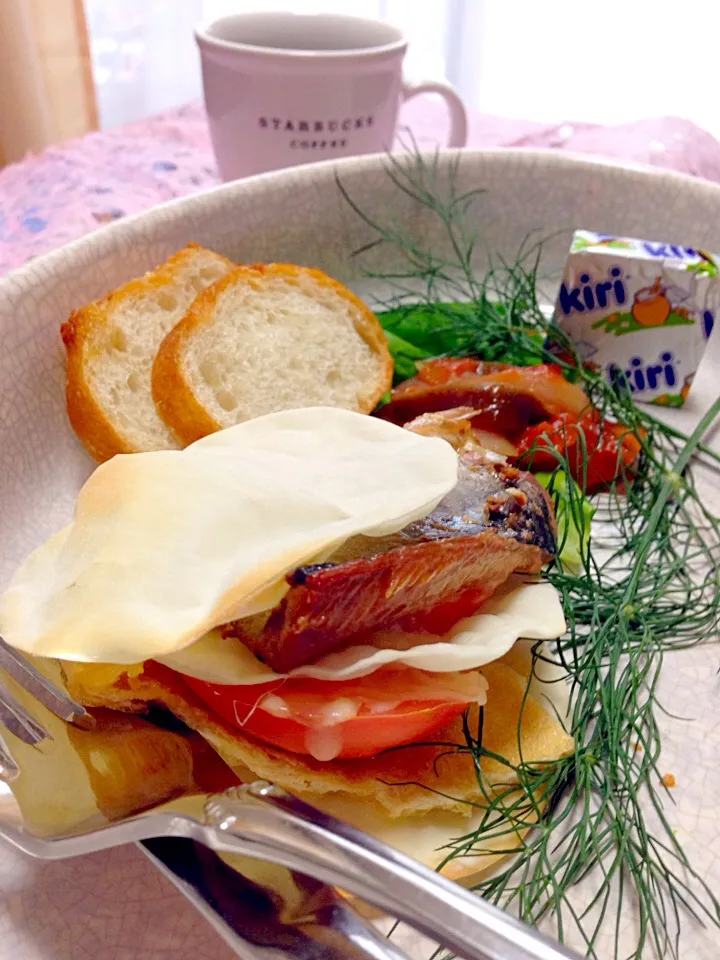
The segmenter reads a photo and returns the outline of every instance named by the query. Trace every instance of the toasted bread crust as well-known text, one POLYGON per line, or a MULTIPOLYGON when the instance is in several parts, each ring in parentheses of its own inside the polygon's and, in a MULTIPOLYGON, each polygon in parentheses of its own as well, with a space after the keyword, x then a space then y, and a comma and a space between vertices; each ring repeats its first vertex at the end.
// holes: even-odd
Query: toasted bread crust
POLYGON ((110 294, 100 300, 72 312, 67 321, 62 324, 60 332, 67 354, 66 377, 66 407, 71 426, 95 461, 103 462, 117 453, 133 452, 130 445, 116 430, 96 401, 85 376, 84 360, 95 330, 104 323, 104 311, 115 294, 110 294))
POLYGON ((151 385, 153 398, 158 414, 167 425, 186 445, 221 429, 221 425, 213 418, 197 400, 182 372, 182 356, 184 347, 193 330, 202 323, 212 323, 212 308, 218 294, 235 278, 237 271, 233 271, 210 286, 197 297, 179 323, 166 335, 159 348, 153 363, 151 385))
MULTIPOLYGON (((149 660, 138 670, 134 668, 111 675, 106 668, 88 664, 63 663, 70 695, 86 706, 100 706, 123 712, 144 713, 149 703, 162 704, 187 725, 201 734, 241 779, 265 778, 314 801, 337 793, 374 801, 393 819, 445 810, 469 818, 474 810, 467 802, 481 802, 488 785, 508 783, 508 769, 493 756, 507 757, 511 763, 552 761, 572 750, 572 741, 551 712, 527 693, 527 680, 500 661, 482 667, 489 684, 482 739, 488 753, 481 761, 485 784, 479 783, 475 764, 468 751, 449 749, 448 744, 466 744, 461 717, 421 742, 362 759, 321 761, 254 740, 222 719, 197 697, 180 674, 149 660), (518 721, 522 713, 522 753, 518 740, 518 721)), ((470 729, 477 720, 476 708, 471 709, 470 729)))
MULTIPOLYGON (((138 296, 173 282, 173 271, 182 266, 189 256, 202 249, 198 244, 189 243, 156 268, 118 288, 89 304, 74 310, 62 325, 60 331, 67 355, 66 378, 66 404, 69 420, 74 430, 92 457, 100 463, 116 454, 138 452, 138 448, 129 437, 119 433, 95 398, 87 379, 85 363, 110 314, 125 298, 138 296)), ((228 268, 235 265, 227 259, 228 268)))
POLYGON ((244 265, 223 277, 208 287, 193 303, 182 319, 165 337, 155 358, 152 375, 152 391, 157 410, 164 421, 186 444, 223 428, 198 401, 190 384, 184 374, 183 356, 185 347, 197 327, 214 322, 213 309, 218 296, 228 287, 240 280, 257 287, 265 277, 281 277, 292 283, 302 276, 311 278, 317 285, 334 290, 336 294, 353 306, 359 315, 355 321, 355 329, 359 336, 382 361, 382 374, 358 398, 358 412, 370 413, 391 384, 393 372, 393 362, 388 350, 385 335, 376 317, 362 301, 344 286, 320 270, 282 263, 244 265))

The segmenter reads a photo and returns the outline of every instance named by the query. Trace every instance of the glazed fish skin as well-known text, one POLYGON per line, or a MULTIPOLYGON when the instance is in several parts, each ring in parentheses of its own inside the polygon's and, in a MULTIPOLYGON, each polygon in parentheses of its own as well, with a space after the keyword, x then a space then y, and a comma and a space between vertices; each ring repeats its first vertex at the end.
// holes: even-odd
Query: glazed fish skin
POLYGON ((479 428, 504 435, 513 435, 521 431, 530 424, 541 422, 547 415, 542 403, 513 386, 488 382, 484 376, 466 375, 445 383, 436 385, 407 381, 408 386, 404 391, 405 383, 392 392, 390 402, 379 408, 375 415, 383 419, 402 425, 426 413, 433 413, 448 409, 466 406, 474 409, 473 424, 479 428))
POLYGON ((536 546, 544 552, 548 560, 556 553, 556 526, 553 510, 546 491, 531 474, 504 463, 489 462, 479 454, 465 453, 459 459, 458 484, 427 517, 411 524, 398 535, 404 539, 436 540, 461 535, 472 535, 488 529, 524 544, 536 546))
POLYGON ((376 415, 401 425, 420 415, 460 406, 472 407, 476 412, 473 421, 476 427, 509 436, 516 434, 531 424, 540 422, 561 412, 569 412, 577 415, 588 406, 589 401, 581 387, 566 380, 557 364, 540 364, 524 367, 478 363, 475 369, 458 373, 448 372, 448 379, 441 382, 428 382, 421 367, 417 376, 402 383, 392 391, 390 402, 378 410, 376 415))
POLYGON ((347 645, 350 639, 376 630, 395 630, 416 633, 443 634, 482 605, 514 572, 538 573, 555 552, 555 525, 551 505, 543 488, 528 474, 502 463, 490 463, 475 453, 461 457, 458 486, 423 520, 410 525, 390 540, 376 545, 374 554, 339 563, 316 564, 299 568, 288 577, 291 587, 282 602, 270 614, 262 630, 253 637, 242 631, 242 621, 236 625, 243 641, 274 670, 282 673, 347 645))

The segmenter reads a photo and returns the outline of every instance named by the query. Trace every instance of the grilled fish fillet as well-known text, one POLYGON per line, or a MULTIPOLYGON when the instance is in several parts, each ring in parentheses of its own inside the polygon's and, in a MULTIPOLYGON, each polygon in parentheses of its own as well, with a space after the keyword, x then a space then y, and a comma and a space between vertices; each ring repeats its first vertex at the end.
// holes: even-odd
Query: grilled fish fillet
POLYGON ((401 425, 423 414, 463 406, 474 408, 473 425, 481 429, 497 432, 505 436, 513 436, 531 424, 538 423, 563 411, 578 414, 590 403, 582 388, 565 380, 558 365, 542 364, 526 367, 509 366, 488 371, 486 365, 479 363, 475 372, 469 371, 451 375, 445 382, 429 382, 424 378, 422 368, 417 376, 403 382, 392 391, 390 402, 377 410, 377 416, 401 425))
POLYGON ((282 602, 261 622, 238 621, 225 627, 225 634, 237 636, 260 658, 278 672, 285 672, 361 639, 363 634, 388 629, 442 635, 464 618, 473 614, 514 572, 537 573, 555 552, 555 523, 548 495, 532 476, 504 463, 490 462, 477 453, 466 453, 460 457, 458 484, 428 516, 381 542, 365 539, 364 544, 370 555, 334 562, 300 567, 287 577, 291 587, 282 602))

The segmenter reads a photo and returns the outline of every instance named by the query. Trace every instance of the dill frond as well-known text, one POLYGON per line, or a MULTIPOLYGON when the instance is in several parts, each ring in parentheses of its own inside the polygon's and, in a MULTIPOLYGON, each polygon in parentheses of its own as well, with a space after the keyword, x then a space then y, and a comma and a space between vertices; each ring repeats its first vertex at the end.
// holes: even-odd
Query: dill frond
MULTIPOLYGON (((483 276, 477 276, 473 260, 480 240, 469 224, 478 222, 483 190, 458 190, 459 159, 442 168, 437 155, 415 155, 388 159, 387 171, 396 188, 426 210, 439 229, 442 252, 426 248, 389 214, 386 222, 371 220, 338 181, 343 196, 376 237, 369 246, 393 247, 393 271, 374 270, 364 273, 393 292, 381 304, 381 321, 390 335, 408 346, 396 371, 400 379, 413 374, 415 359, 447 352, 521 364, 560 362, 569 378, 579 380, 600 413, 620 422, 642 439, 639 465, 595 498, 592 522, 571 479, 562 493, 583 545, 577 570, 555 563, 546 574, 561 595, 569 629, 550 654, 566 670, 570 693, 570 731, 575 739, 575 753, 550 764, 508 764, 508 785, 486 790, 482 821, 476 829, 447 845, 442 866, 453 859, 478 855, 490 839, 494 848, 505 838, 514 856, 476 887, 483 896, 534 924, 552 921, 557 937, 582 944, 588 956, 595 956, 600 934, 611 935, 617 957, 679 957, 681 924, 689 921, 720 926, 720 901, 685 856, 665 813, 667 791, 661 780, 658 680, 664 661, 674 650, 717 638, 720 621, 720 520, 706 507, 696 474, 700 462, 717 470, 720 456, 701 441, 720 414, 719 398, 688 438, 633 402, 624 384, 609 385, 599 372, 584 368, 567 338, 551 322, 538 300, 542 242, 529 237, 512 262, 495 256, 483 276), (621 933, 621 912, 629 905, 635 920, 630 953, 621 933), (592 891, 581 904, 570 892, 583 879, 592 891), (548 343, 562 346, 561 361, 548 343), (519 829, 531 826, 518 846, 519 829)), ((471 753, 479 775, 483 731, 465 728, 465 743, 454 747, 471 753)), ((557 482, 570 477, 569 465, 558 453, 557 482)), ((549 656, 537 647, 535 658, 549 656)))

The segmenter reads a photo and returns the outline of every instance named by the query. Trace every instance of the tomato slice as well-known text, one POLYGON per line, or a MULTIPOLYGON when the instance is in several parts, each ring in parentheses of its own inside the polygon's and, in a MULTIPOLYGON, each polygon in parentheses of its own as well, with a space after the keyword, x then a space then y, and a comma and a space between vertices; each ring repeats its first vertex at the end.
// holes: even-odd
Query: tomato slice
POLYGON ((638 437, 621 424, 604 423, 597 443, 588 460, 586 485, 589 492, 594 492, 609 484, 626 473, 637 457, 642 446, 638 437))
POLYGON ((562 454, 570 461, 577 446, 579 432, 575 420, 566 414, 551 421, 543 421, 524 430, 517 443, 519 459, 526 465, 537 471, 551 471, 560 464, 556 453, 562 454))
POLYGON ((551 421, 545 421, 527 428, 520 437, 518 444, 519 457, 533 469, 540 471, 551 471, 561 464, 555 454, 559 452, 567 461, 574 479, 581 475, 586 456, 597 447, 600 430, 599 418, 594 411, 579 418, 565 411, 551 421))
POLYGON ((640 439, 623 425, 602 420, 597 410, 590 410, 578 419, 567 413, 560 414, 554 419, 527 428, 518 440, 518 458, 521 464, 537 471, 551 471, 560 465, 556 453, 560 453, 567 461, 572 476, 586 493, 594 493, 613 482, 632 465, 641 449, 640 439))
POLYGON ((391 747, 421 740, 445 726, 471 703, 483 701, 485 684, 478 672, 433 674, 410 667, 390 667, 354 680, 334 681, 295 677, 263 684, 247 685, 222 685, 185 677, 186 682, 204 702, 229 723, 255 738, 294 753, 311 755, 320 760, 369 757, 391 747))
POLYGON ((417 377, 420 381, 432 385, 442 384, 465 374, 476 372, 480 362, 477 357, 435 357, 428 360, 419 362, 417 377))

